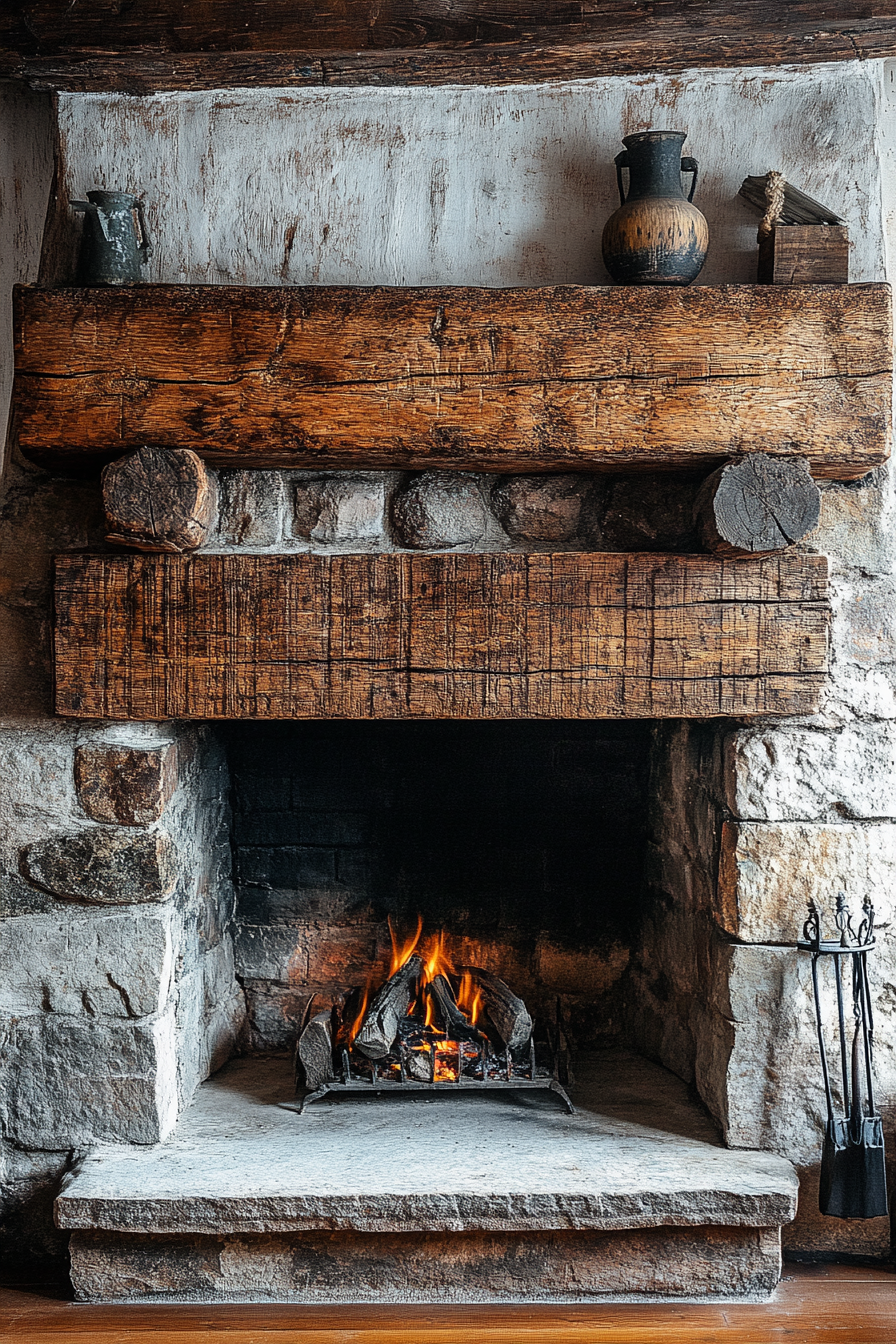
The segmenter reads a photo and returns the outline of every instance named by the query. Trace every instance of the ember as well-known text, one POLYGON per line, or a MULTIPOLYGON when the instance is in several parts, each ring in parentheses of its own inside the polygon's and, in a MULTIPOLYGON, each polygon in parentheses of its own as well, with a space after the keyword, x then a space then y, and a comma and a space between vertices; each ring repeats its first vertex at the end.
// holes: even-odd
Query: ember
POLYGON ((372 981, 304 1023, 296 1050, 296 1085, 309 1091, 301 1106, 332 1091, 375 1089, 429 1090, 445 1086, 479 1089, 484 1087, 547 1088, 559 1094, 572 1112, 563 1084, 568 1081, 567 1050, 559 1015, 546 1043, 551 1058, 549 1067, 536 1047, 533 1021, 524 1003, 502 979, 479 967, 457 967, 446 946, 444 930, 422 941, 423 923, 419 916, 415 934, 401 942, 390 921, 392 952, 388 978, 371 997, 372 981))

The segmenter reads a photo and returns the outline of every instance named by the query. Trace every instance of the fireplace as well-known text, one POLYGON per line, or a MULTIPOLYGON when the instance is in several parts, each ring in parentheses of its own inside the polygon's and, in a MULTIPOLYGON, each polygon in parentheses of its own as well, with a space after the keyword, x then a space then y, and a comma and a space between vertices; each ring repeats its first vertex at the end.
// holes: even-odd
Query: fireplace
MULTIPOLYGON (((418 941, 427 985, 438 979, 438 959, 468 1008, 483 985, 464 979, 464 967, 478 967, 509 985, 538 1024, 538 1079, 565 1081, 567 1066, 559 1061, 561 1034, 593 1049, 618 1038, 626 1015, 623 986, 644 904, 642 877, 648 825, 650 724, 535 723, 520 721, 497 724, 457 723, 236 725, 224 729, 235 799, 233 839, 238 896, 237 961, 256 1038, 261 1047, 291 1047, 298 1023, 339 1004, 347 1025, 364 1016, 358 993, 372 997, 418 941)), ((517 1054, 515 1081, 531 1080, 530 1031, 512 1022, 491 1034, 489 1074, 506 1078, 508 1040, 517 1054)), ((482 1036, 469 1031, 468 1081, 483 1080, 482 1036)), ((354 1060, 355 1082, 372 1081, 370 1059, 354 1060)), ((341 1054, 340 1043, 339 1082, 349 1081, 341 1054)))
MULTIPOLYGON (((864 134, 889 96, 880 61, 807 71, 698 72, 650 85, 606 77, 562 90, 432 93, 338 92, 349 171, 360 185, 333 214, 340 245, 315 267, 330 220, 310 208, 284 253, 275 191, 235 257, 210 146, 231 136, 227 173, 263 152, 271 184, 286 180, 282 136, 317 153, 331 132, 332 91, 155 97, 59 96, 59 196, 39 277, 45 288, 24 292, 16 443, 7 477, 0 795, 6 1073, 1 1097, 11 1245, 71 1258, 81 1296, 466 1301, 768 1295, 780 1274, 780 1253, 888 1255, 887 1220, 839 1223, 814 1211, 823 1101, 807 969, 794 950, 808 900, 870 893, 881 916, 880 956, 871 970, 878 1022, 877 1079, 890 1125, 896 1076, 890 1042, 894 820, 892 485, 886 458, 886 184, 864 134), (612 185, 581 166, 667 104, 684 125, 711 124, 721 137, 706 192, 714 243, 703 287, 679 298, 679 320, 751 332, 764 363, 790 378, 787 429, 819 481, 820 525, 796 546, 769 558, 734 561, 699 553, 692 512, 703 477, 726 457, 692 407, 717 367, 685 343, 659 374, 639 344, 630 377, 660 403, 688 390, 669 445, 653 423, 615 471, 544 462, 564 439, 561 401, 504 465, 501 435, 469 443, 474 417, 433 439, 429 461, 281 461, 271 438, 237 450, 216 438, 217 383, 196 376, 200 335, 218 322, 263 341, 280 283, 300 285, 307 329, 355 286, 602 282, 582 238, 611 208, 612 185), (301 1115, 292 1068, 298 1034, 323 1015, 333 1046, 355 996, 388 980, 393 942, 413 935, 422 916, 424 943, 441 936, 456 999, 468 967, 502 980, 535 1023, 503 1089, 401 1094, 402 1050, 386 1078, 353 1062, 301 1115), (201 439, 218 515, 192 557, 109 545, 92 434, 123 425, 179 380, 50 365, 102 320, 120 325, 89 357, 165 328, 165 355, 184 341, 199 410, 178 429, 201 439), (737 202, 743 127, 811 190, 854 211, 853 286, 802 293, 752 287, 755 222, 737 202), (96 157, 96 115, 110 144, 131 145, 147 188, 148 226, 159 238, 140 318, 68 288, 67 202, 113 171, 96 157), (566 147, 555 163, 538 148, 540 192, 501 239, 491 201, 513 195, 497 164, 480 189, 488 225, 474 252, 448 234, 439 134, 457 159, 486 102, 507 138, 532 119, 566 147), (444 192, 435 234, 406 221, 401 265, 372 231, 368 154, 386 153, 412 196, 420 157, 406 147, 411 123, 444 192), (823 414, 813 372, 769 355, 769 332, 802 320, 827 347, 823 414), (206 197, 189 230, 177 208, 200 181, 206 197), (837 105, 849 124, 833 146, 821 110, 837 105), (684 421, 701 431, 668 472, 684 421), (570 1116, 547 1086, 556 1076, 577 1110, 570 1116), (67 322, 70 342, 34 338, 67 322), (77 379, 109 380, 84 401, 77 379), (80 448, 79 477, 59 465, 80 448), (264 656, 245 658, 247 628, 264 656)), ((551 291, 555 312, 613 312, 616 337, 655 309, 610 291, 551 291)), ((424 324, 427 359, 449 361, 456 297, 445 291, 424 324)), ((22 128, 21 162, 47 166, 48 111, 36 99, 22 128)), ((768 375, 737 357, 718 376, 750 382, 729 414, 754 406, 768 375)), ((507 1042, 486 1035, 467 1072, 505 1073, 507 1042)), ((607 411, 567 388, 570 421, 584 425, 607 411)), ((376 319, 403 294, 364 291, 376 319)), ((19 279, 37 279, 37 238, 19 279)))

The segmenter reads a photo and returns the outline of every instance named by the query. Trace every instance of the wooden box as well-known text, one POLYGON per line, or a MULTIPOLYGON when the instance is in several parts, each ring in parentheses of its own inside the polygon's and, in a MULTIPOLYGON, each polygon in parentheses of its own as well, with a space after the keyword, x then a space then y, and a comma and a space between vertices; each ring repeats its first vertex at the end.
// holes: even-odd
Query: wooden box
POLYGON ((849 279, 849 245, 848 230, 844 225, 779 225, 769 237, 760 242, 757 279, 760 284, 786 285, 847 284, 849 279))

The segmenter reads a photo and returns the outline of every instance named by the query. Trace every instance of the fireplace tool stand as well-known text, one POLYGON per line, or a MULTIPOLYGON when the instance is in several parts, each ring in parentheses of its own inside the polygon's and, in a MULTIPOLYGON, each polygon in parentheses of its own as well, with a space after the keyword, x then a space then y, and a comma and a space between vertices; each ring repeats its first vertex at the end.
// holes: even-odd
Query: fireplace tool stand
POLYGON ((812 977, 818 1037, 827 1107, 819 1190, 820 1213, 846 1219, 886 1216, 888 1208, 882 1119, 875 1106, 872 1066, 873 1042, 873 1020, 867 970, 867 954, 875 946, 873 906, 867 897, 863 906, 864 917, 857 933, 853 928, 844 893, 837 896, 835 920, 839 936, 835 939, 822 938, 820 911, 812 899, 799 948, 812 953, 812 977), (824 1031, 819 970, 824 965, 831 968, 836 990, 838 1040, 842 1107, 835 1101, 824 1031), (848 1046, 846 995, 851 989, 852 1041, 848 1046))

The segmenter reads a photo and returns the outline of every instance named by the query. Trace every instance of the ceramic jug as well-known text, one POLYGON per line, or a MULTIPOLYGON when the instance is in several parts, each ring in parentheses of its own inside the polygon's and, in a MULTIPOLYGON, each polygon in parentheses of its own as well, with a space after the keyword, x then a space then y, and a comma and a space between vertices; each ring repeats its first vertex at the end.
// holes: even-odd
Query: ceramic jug
POLYGON ((692 203, 697 180, 697 162, 692 158, 682 158, 681 151, 687 132, 651 130, 623 137, 625 148, 615 159, 621 206, 605 224, 602 242, 603 257, 610 275, 620 284, 688 285, 697 277, 705 261, 710 238, 705 217, 692 203), (689 195, 685 198, 681 183, 681 173, 693 174, 689 195), (623 182, 623 169, 629 171, 629 189, 626 197, 623 182))
POLYGON ((82 246, 80 274, 81 283, 88 285, 126 285, 140 282, 142 278, 141 268, 150 253, 141 204, 135 196, 121 191, 95 190, 87 192, 87 201, 71 201, 72 208, 86 213, 85 232, 82 246))

